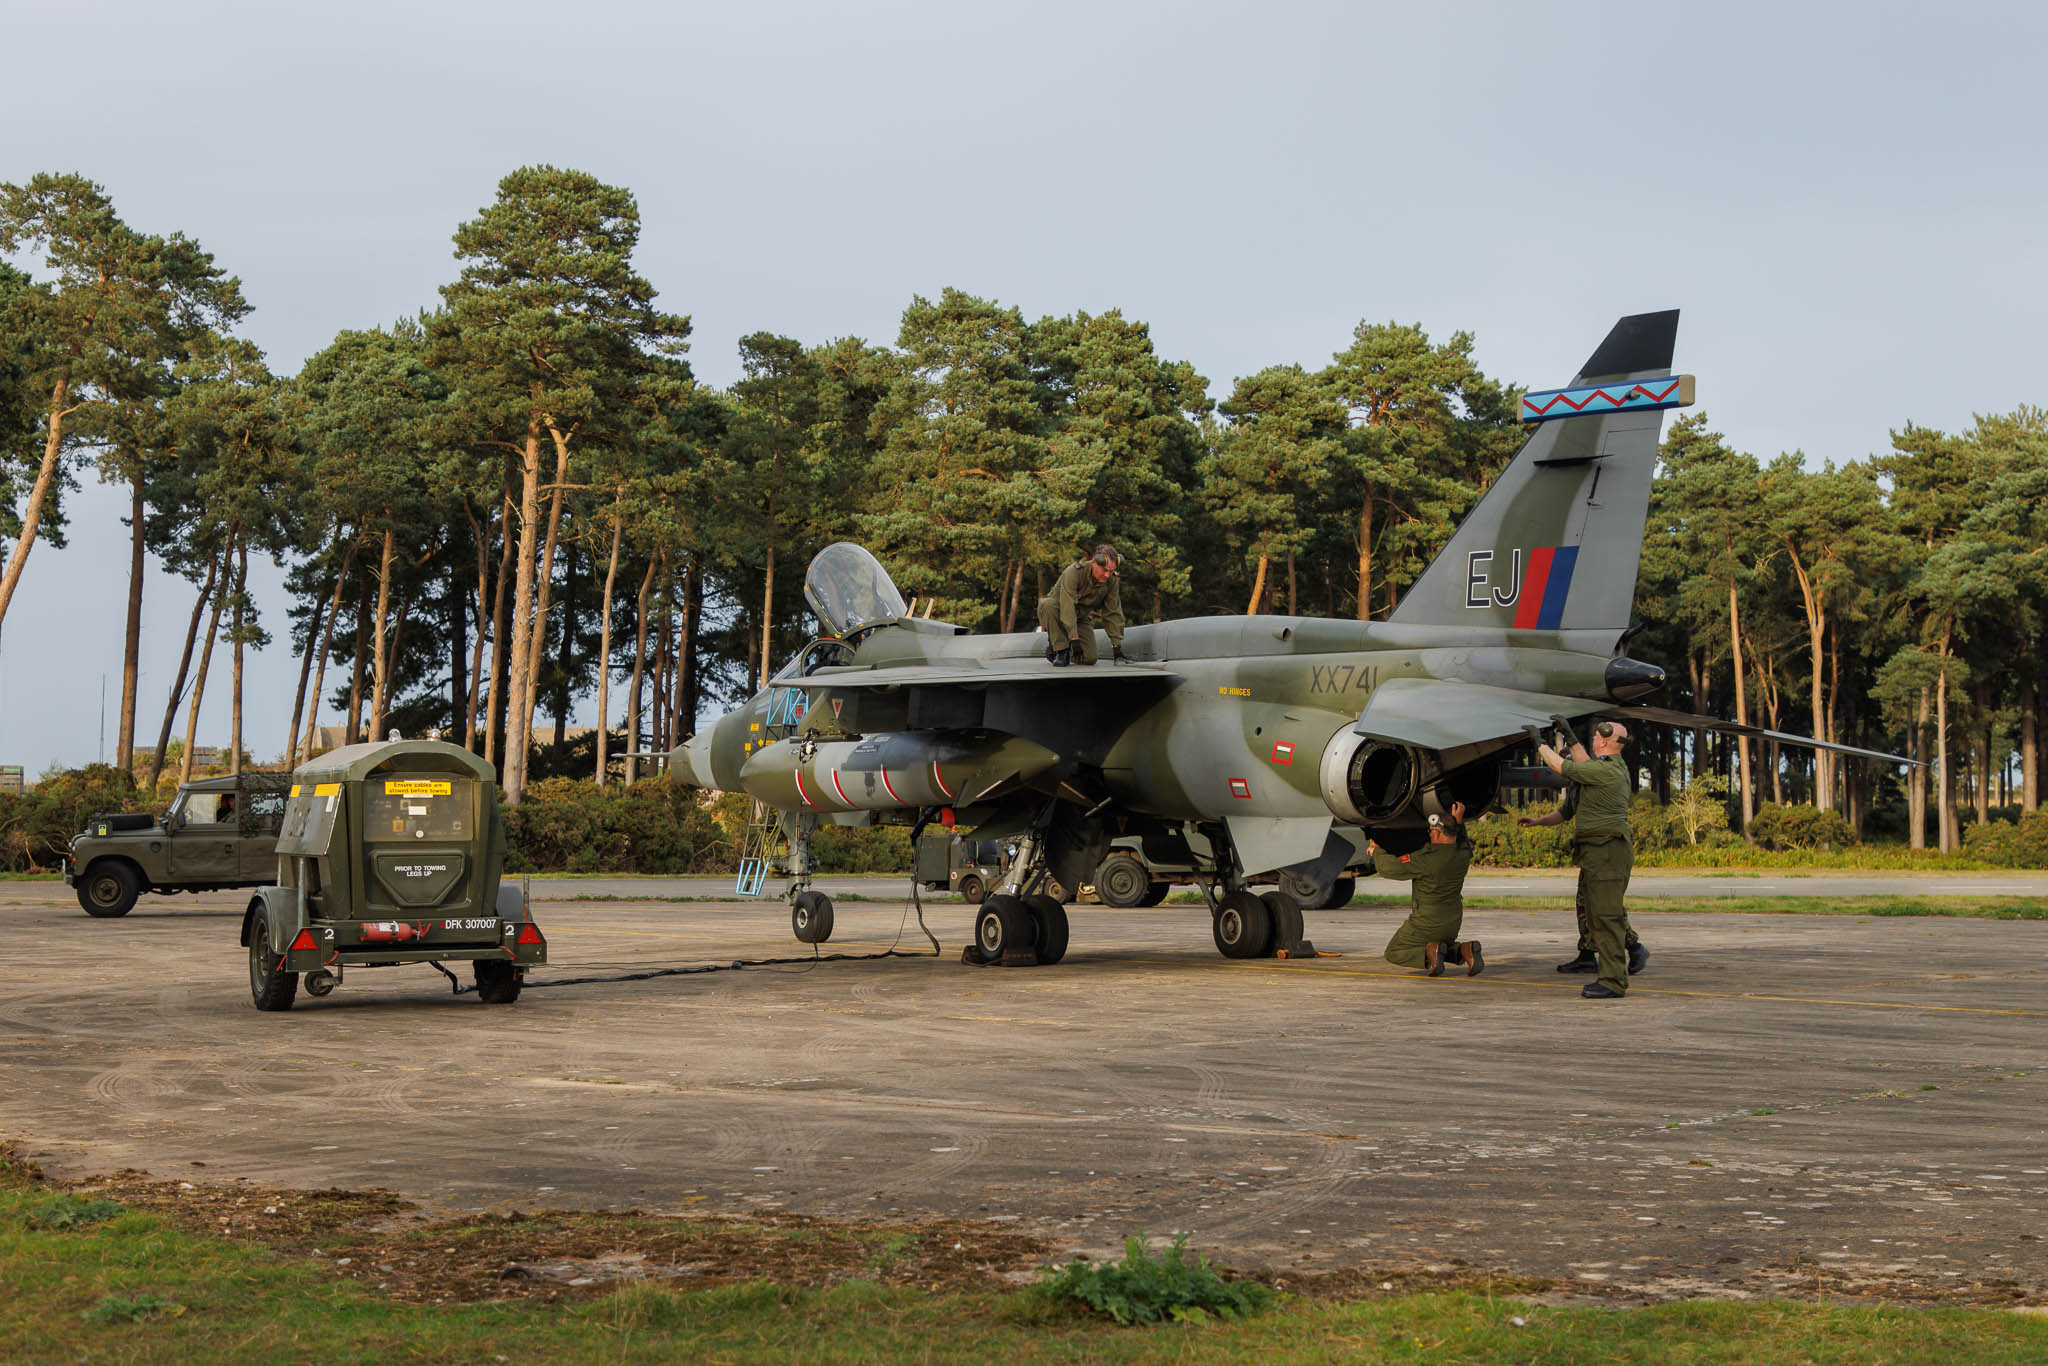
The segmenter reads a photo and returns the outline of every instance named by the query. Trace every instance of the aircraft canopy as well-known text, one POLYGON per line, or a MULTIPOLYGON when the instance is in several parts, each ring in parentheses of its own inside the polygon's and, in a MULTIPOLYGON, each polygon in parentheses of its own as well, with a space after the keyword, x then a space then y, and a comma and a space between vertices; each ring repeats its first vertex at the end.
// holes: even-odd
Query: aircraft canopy
POLYGON ((821 550, 811 561, 804 584, 804 596, 824 624, 834 634, 843 638, 865 627, 907 617, 907 605, 879 561, 867 549, 850 542, 836 542, 821 550))

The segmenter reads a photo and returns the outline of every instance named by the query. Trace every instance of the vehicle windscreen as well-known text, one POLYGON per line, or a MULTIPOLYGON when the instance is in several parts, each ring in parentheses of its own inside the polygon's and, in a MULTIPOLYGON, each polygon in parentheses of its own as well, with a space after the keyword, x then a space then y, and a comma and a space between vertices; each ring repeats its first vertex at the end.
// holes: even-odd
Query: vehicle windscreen
POLYGON ((804 595, 821 620, 834 634, 845 637, 869 625, 907 616, 907 605, 879 561, 867 549, 847 541, 828 545, 812 559, 804 584, 804 595))
POLYGON ((374 842, 444 841, 463 842, 473 838, 475 782, 467 779, 444 777, 377 777, 365 780, 365 841, 374 842))

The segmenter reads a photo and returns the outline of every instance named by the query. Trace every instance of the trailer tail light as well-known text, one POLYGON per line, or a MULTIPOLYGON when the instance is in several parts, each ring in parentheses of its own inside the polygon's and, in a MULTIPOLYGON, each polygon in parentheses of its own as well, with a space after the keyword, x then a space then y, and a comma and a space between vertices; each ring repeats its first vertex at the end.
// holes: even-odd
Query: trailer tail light
POLYGON ((518 945, 545 944, 545 940, 535 923, 529 921, 524 923, 515 941, 518 945))
POLYGON ((316 950, 318 946, 309 928, 300 931, 289 947, 289 951, 295 952, 316 950))

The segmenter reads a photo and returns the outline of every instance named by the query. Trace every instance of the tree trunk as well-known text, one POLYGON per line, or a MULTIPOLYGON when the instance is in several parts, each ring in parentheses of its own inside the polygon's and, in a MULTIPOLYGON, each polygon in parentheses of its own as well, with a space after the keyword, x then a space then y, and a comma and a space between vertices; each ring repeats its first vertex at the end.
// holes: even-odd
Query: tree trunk
POLYGON ((1298 615, 1298 591, 1296 557, 1294 548, 1290 546, 1287 553, 1288 613, 1292 615, 1298 615))
POLYGON ((304 715, 306 695, 312 671, 312 666, 325 615, 325 603, 328 593, 324 590, 312 600, 313 614, 307 624, 306 646, 302 654, 300 671, 286 745, 283 750, 286 768, 296 767, 300 722, 304 715))
POLYGON ((244 666, 243 608, 248 552, 245 534, 239 547, 231 623, 232 647, 230 773, 238 778, 241 772, 243 715, 242 683, 244 666))
POLYGON ((449 723, 443 738, 452 740, 465 709, 466 700, 474 694, 469 674, 471 647, 469 635, 468 595, 462 582, 459 567, 452 556, 449 564, 447 596, 450 634, 450 712, 449 723))
POLYGON ((370 597, 369 584, 367 579, 359 585, 354 637, 354 644, 348 712, 344 732, 344 744, 356 744, 362 739, 361 727, 370 631, 370 597))
POLYGON ((513 503, 509 491, 505 498, 501 519, 501 549, 495 585, 491 627, 492 665, 483 725, 484 732, 483 757, 487 763, 492 761, 504 726, 503 704, 509 692, 510 653, 508 641, 508 589, 514 577, 511 562, 516 546, 512 533, 513 503))
POLYGON ((395 665, 394 652, 387 640, 393 563, 395 559, 395 530, 388 523, 383 536, 378 578, 379 584, 375 612, 372 663, 373 688, 371 706, 370 738, 374 741, 382 738, 390 699, 391 670, 395 665))
POLYGON ((60 462, 63 418, 75 409, 64 406, 70 384, 67 376, 55 380, 47 416, 48 429, 37 477, 22 510, 21 527, 0 577, 0 629, 4 629, 4 617, 36 538, 45 502, 49 498, 60 462))
MULTIPOLYGON (((221 614, 223 593, 214 594, 189 706, 179 781, 181 786, 191 780, 196 740, 196 733, 211 656, 221 614)), ((231 546, 223 550, 223 570, 227 556, 233 552, 231 546)))
POLYGON ((673 628, 670 585, 664 584, 659 609, 660 617, 652 682, 650 733, 654 748, 665 751, 673 748, 672 713, 669 685, 672 668, 672 638, 673 628))
POLYGON ((608 692, 610 665, 613 594, 622 540, 623 517, 616 505, 614 511, 614 529, 603 593, 598 660, 597 719, 595 777, 598 788, 603 789, 607 784, 607 755, 609 733, 608 692))
POLYGON ((678 744, 695 735, 695 719, 699 704, 698 637, 703 591, 697 556, 693 555, 685 568, 682 616, 677 641, 677 679, 678 703, 674 734, 678 744))
POLYGON ((1909 849, 1920 850, 1926 849, 1926 827, 1929 747, 1927 732, 1931 704, 1930 690, 1924 685, 1920 690, 1916 715, 1909 741, 1909 755, 1920 762, 1908 767, 1909 849))
POLYGON ((1991 757, 1992 739, 1989 718, 1988 688, 1980 678, 1974 689, 1979 718, 1984 718, 1976 743, 1977 772, 1973 795, 1976 818, 1979 824, 1987 824, 1990 818, 1992 774, 1991 757))
POLYGON ((531 683, 537 664, 534 629, 536 532, 539 517, 540 427, 537 417, 530 419, 523 452, 520 504, 520 526, 512 626, 504 759, 499 771, 508 805, 517 805, 523 792, 532 704, 531 683))
MULTIPOLYGON (((771 541, 766 552, 762 603, 759 674, 763 687, 771 676, 773 667, 771 643, 774 616, 773 607, 773 595, 775 572, 776 547, 771 541)), ((771 501, 769 515, 772 520, 773 513, 771 501)))
POLYGON ((196 598, 176 675, 168 699, 146 789, 153 796, 166 759, 166 752, 178 705, 182 696, 202 615, 213 590, 219 564, 218 556, 209 560, 207 578, 196 598))
MULTIPOLYGON (((1700 716, 1707 716, 1707 671, 1704 659, 1698 650, 1689 649, 1687 659, 1692 695, 1692 714, 1700 716)), ((1708 771, 1708 758, 1706 750, 1708 731, 1703 728, 1694 728, 1691 733, 1691 771, 1687 784, 1698 781, 1699 775, 1708 771)))
POLYGON ((1372 578, 1372 513, 1375 501, 1373 486, 1368 483, 1360 515, 1358 541, 1359 548, 1358 563, 1359 585, 1354 618, 1361 621, 1369 620, 1371 615, 1370 605, 1372 578))
POLYGON ((2039 804, 2039 722, 2042 685, 2037 681, 2021 687, 2020 744, 2021 809, 2023 815, 2035 812, 2039 804))
POLYGON ((1945 632, 1940 651, 1941 664, 1937 682, 1936 701, 1936 746, 1939 780, 1937 793, 1940 851, 1945 854, 1954 852, 1957 842, 1955 824, 1956 786, 1949 742, 1948 721, 1948 696, 1946 662, 1949 652, 1950 635, 1945 632))
MULTIPOLYGON (((479 701, 486 688, 483 675, 484 647, 490 633, 490 587, 489 562, 490 523, 487 517, 481 524, 471 515, 472 525, 475 529, 477 573, 476 612, 476 634, 472 648, 469 685, 463 705, 461 720, 464 748, 474 751, 476 747, 477 709, 479 701)), ((463 503, 468 514, 467 498, 463 503)))
MULTIPOLYGON (((1737 722, 1741 725, 1748 725, 1741 635, 1740 631, 1738 599, 1735 581, 1731 578, 1729 585, 1732 660, 1737 722)), ((1734 738, 1740 782, 1740 832, 1747 838, 1749 826, 1754 814, 1754 791, 1747 739, 1739 735, 1734 738)))
POLYGON ((132 774, 135 721, 138 702, 140 633, 146 562, 145 511, 143 464, 138 454, 132 482, 130 579, 124 645, 123 688, 117 745, 116 766, 122 772, 132 774))
MULTIPOLYGON (((390 658, 394 671, 400 658, 404 631, 415 603, 410 596, 400 598, 391 633, 390 658)), ((384 698, 384 708, 375 718, 370 738, 374 741, 386 738, 390 730, 389 724, 390 710, 393 699, 388 690, 384 698)))
POLYGON ((574 613, 577 605, 578 573, 579 558, 573 544, 565 552, 565 591, 561 605, 563 623, 557 660, 558 681, 552 701, 555 721, 552 743, 559 752, 565 744, 568 715, 570 706, 573 654, 574 613))
MULTIPOLYGON (((1811 670, 1810 704, 1815 737, 1829 739, 1824 727, 1827 714, 1823 685, 1824 640, 1827 624, 1825 603, 1819 596, 1798 554, 1792 550, 1791 538, 1787 536, 1788 557, 1800 589, 1808 633, 1811 670)), ((1833 810, 1834 755, 1817 749, 1814 753, 1814 805, 1821 810, 1833 810)))
MULTIPOLYGON (((529 605, 533 614, 523 659, 527 668, 523 691, 516 689, 522 702, 521 727, 522 748, 515 757, 520 789, 525 785, 533 717, 539 701, 535 684, 544 658, 546 639, 546 618, 551 606, 552 570, 559 541, 560 526, 565 505, 569 454, 569 437, 550 426, 548 432, 557 456, 554 479, 550 494, 547 529, 536 581, 531 569, 522 569, 529 581, 529 605)), ((533 478, 537 481, 539 454, 537 428, 529 434, 528 466, 533 478)), ((522 553, 530 560, 532 547, 522 544, 522 553)), ((508 790, 508 803, 517 804, 518 798, 508 790)), ((508 758, 515 758, 508 739, 508 758)))
MULTIPOLYGON (((332 631, 338 616, 343 592, 356 549, 351 538, 335 586, 320 644, 305 737, 304 752, 307 758, 311 757, 318 731, 317 720, 322 702, 325 669, 330 656, 332 631)), ((295 751, 293 758, 294 767, 300 761, 295 751)))
POLYGON ((625 763, 625 782, 630 787, 637 779, 640 760, 632 755, 641 748, 640 730, 643 678, 646 660, 648 602, 657 562, 657 557, 651 557, 636 598, 636 632, 633 667, 629 691, 626 724, 628 756, 625 763))
POLYGON ((1262 595, 1265 591, 1268 565, 1268 557, 1262 554, 1258 559, 1254 582, 1245 615, 1254 615, 1258 613, 1262 595))

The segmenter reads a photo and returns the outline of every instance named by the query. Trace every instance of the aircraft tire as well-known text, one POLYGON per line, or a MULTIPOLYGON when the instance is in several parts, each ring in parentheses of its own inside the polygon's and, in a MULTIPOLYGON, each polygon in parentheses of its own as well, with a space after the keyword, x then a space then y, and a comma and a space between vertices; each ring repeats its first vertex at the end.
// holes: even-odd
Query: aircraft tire
POLYGON ((1049 897, 1035 896, 1025 899, 1025 905, 1035 919, 1035 951, 1040 966, 1056 964, 1063 958, 1069 944, 1069 921, 1064 906, 1049 897))
POLYGON ((814 944, 828 942, 833 930, 833 903, 828 895, 813 891, 806 891, 798 894, 792 903, 791 920, 794 937, 800 942, 814 944))
POLYGON ((978 904, 985 898, 986 888, 981 877, 977 874, 970 873, 961 877, 957 883, 956 890, 962 901, 971 904, 978 904))
POLYGON ((1212 921, 1212 932, 1217 948, 1225 957, 1243 959, 1265 957, 1274 935, 1271 914, 1263 899, 1248 891, 1241 890, 1224 895, 1219 911, 1212 921))
POLYGON ((1140 857, 1129 850, 1118 850, 1111 853, 1098 864, 1094 874, 1095 893, 1102 904, 1121 909, 1141 906, 1151 884, 1148 870, 1140 857))
POLYGON ((1142 907, 1154 907, 1162 904, 1172 889, 1172 884, 1164 881, 1154 881, 1149 884, 1147 891, 1138 904, 1142 907))
POLYGON ((1328 896, 1323 899, 1318 909, 1338 909, 1349 905, 1356 892, 1357 877, 1346 875, 1336 879, 1328 896))
POLYGON ((1023 900, 1013 895, 997 894, 984 901, 976 919, 976 944, 985 961, 994 962, 1029 949, 1035 952, 1037 933, 1036 919, 1023 900))
POLYGON ((1261 956, 1272 956, 1282 949, 1292 949, 1303 941, 1304 927, 1301 905, 1294 897, 1284 892, 1275 891, 1265 893, 1259 898, 1271 916, 1272 932, 1267 948, 1261 956))

